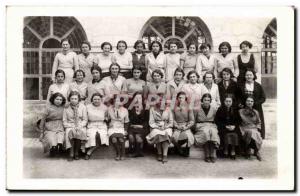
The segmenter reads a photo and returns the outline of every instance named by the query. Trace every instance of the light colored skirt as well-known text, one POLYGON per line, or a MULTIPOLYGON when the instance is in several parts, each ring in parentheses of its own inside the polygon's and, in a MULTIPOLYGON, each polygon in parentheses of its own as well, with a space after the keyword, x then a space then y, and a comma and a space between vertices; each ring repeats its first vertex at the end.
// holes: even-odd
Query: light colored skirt
MULTIPOLYGON (((186 140, 187 138, 188 143, 187 141, 188 147, 189 147, 194 144, 194 140, 195 140, 193 135, 190 129, 183 131, 177 130, 179 129, 174 129, 173 135, 172 136, 177 143, 180 140, 186 140)), ((184 143, 183 145, 185 145, 184 143)))
POLYGON ((92 147, 96 146, 96 134, 99 133, 102 146, 104 144, 108 146, 109 144, 109 139, 107 129, 107 125, 103 122, 89 122, 88 126, 87 127, 87 142, 85 145, 86 148, 92 147))
POLYGON ((261 135, 261 134, 258 130, 257 128, 250 127, 240 126, 240 128, 243 140, 244 140, 246 145, 249 145, 251 142, 251 140, 252 138, 255 142, 256 146, 258 150, 261 148, 262 142, 263 141, 261 135))
POLYGON ((147 140, 149 144, 156 144, 164 141, 168 141, 170 144, 170 138, 172 135, 172 128, 168 128, 163 130, 157 129, 151 129, 150 133, 146 136, 146 140, 147 140))
POLYGON ((58 67, 58 69, 60 69, 64 71, 65 73, 65 83, 69 84, 73 82, 74 70, 71 68, 64 68, 58 67))
POLYGON ((80 130, 76 131, 75 128, 66 128, 65 131, 66 131, 65 138, 65 145, 66 149, 68 149, 72 147, 71 144, 71 140, 74 139, 78 139, 82 141, 81 144, 82 142, 81 148, 84 153, 85 151, 85 143, 87 139, 87 137, 86 128, 81 128, 80 130))
POLYGON ((108 135, 109 137, 115 133, 119 133, 125 135, 125 130, 122 126, 122 128, 109 128, 108 131, 108 135))
POLYGON ((195 140, 195 144, 199 146, 203 145, 204 144, 209 141, 214 143, 216 148, 217 147, 218 147, 220 143, 220 139, 218 133, 217 127, 216 125, 212 123, 205 122, 203 123, 197 123, 196 126, 196 133, 194 134, 195 140))
POLYGON ((45 123, 45 131, 43 135, 42 133, 40 140, 42 142, 44 149, 44 153, 48 152, 51 147, 56 146, 59 144, 63 144, 64 140, 65 134, 62 122, 62 120, 54 120, 45 123))

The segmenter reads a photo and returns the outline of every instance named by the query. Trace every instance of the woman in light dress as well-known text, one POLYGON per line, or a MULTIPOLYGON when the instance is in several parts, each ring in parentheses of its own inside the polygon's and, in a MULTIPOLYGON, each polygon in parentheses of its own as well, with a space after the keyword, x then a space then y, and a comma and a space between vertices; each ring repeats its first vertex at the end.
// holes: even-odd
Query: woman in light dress
POLYGON ((183 87, 186 83, 184 79, 184 72, 181 68, 177 68, 174 73, 173 80, 169 81, 167 84, 168 90, 168 94, 169 98, 173 100, 175 102, 177 95, 178 92, 182 91, 183 87))
POLYGON ((78 91, 80 95, 81 99, 82 102, 84 103, 88 95, 87 89, 88 91, 88 85, 84 80, 85 76, 85 72, 83 70, 79 69, 74 72, 74 77, 75 81, 70 84, 70 91, 78 91))
POLYGON ((60 70, 56 70, 55 75, 55 83, 51 84, 48 90, 47 99, 47 104, 49 104, 50 98, 53 94, 58 92, 60 93, 66 98, 68 97, 69 89, 70 89, 70 85, 65 82, 65 75, 64 71, 59 69, 60 70))
POLYGON ((197 44, 192 42, 187 47, 187 52, 183 53, 180 58, 180 66, 184 71, 185 75, 187 76, 190 71, 196 71, 200 77, 201 74, 201 70, 200 67, 197 66, 197 59, 198 57, 197 52, 198 48, 197 44))
POLYGON ((214 72, 214 70, 216 66, 216 61, 215 54, 214 56, 211 52, 211 45, 209 44, 203 43, 205 44, 201 44, 200 48, 201 54, 199 54, 197 61, 197 66, 201 72, 200 78, 200 82, 204 82, 202 80, 204 74, 209 71, 210 72, 214 72))
POLYGON ((176 43, 174 42, 170 42, 168 50, 169 48, 170 53, 166 54, 166 82, 173 80, 174 73, 176 69, 180 67, 180 54, 176 53, 178 48, 176 43))
POLYGON ((87 41, 85 41, 81 43, 81 52, 78 56, 78 60, 79 68, 80 69, 84 72, 85 76, 84 81, 86 83, 88 83, 92 81, 91 67, 95 64, 96 58, 91 52, 90 54, 91 47, 90 43, 87 41))
POLYGON ((131 53, 126 51, 127 47, 127 43, 123 40, 119 40, 117 44, 117 52, 114 53, 112 59, 112 61, 113 63, 117 63, 120 67, 120 72, 123 77, 127 79, 131 77, 131 71, 133 67, 132 60, 132 55, 131 53))
POLYGON ((203 83, 201 85, 201 94, 202 92, 201 98, 204 94, 209 93, 212 97, 212 105, 217 108, 221 105, 219 92, 218 85, 214 83, 215 77, 213 73, 211 72, 206 72, 203 76, 203 83))
POLYGON ((112 47, 111 43, 107 42, 103 42, 101 45, 102 53, 98 54, 96 57, 96 64, 101 68, 102 72, 102 78, 109 76, 110 72, 109 73, 109 68, 112 63, 112 56, 113 56, 111 52, 112 51, 112 47))

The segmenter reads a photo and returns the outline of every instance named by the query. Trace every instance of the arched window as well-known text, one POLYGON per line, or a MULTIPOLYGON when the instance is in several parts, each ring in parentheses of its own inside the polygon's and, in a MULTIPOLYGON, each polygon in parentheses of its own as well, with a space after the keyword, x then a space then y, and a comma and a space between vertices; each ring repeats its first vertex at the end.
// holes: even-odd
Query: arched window
POLYGON ((168 46, 171 41, 176 42, 180 52, 186 50, 188 44, 193 43, 191 42, 198 43, 199 46, 203 43, 208 43, 212 45, 212 40, 210 32, 207 27, 205 23, 198 17, 151 17, 143 27, 140 33, 139 38, 143 40, 147 48, 149 48, 150 43, 155 40, 159 41, 163 44, 164 50, 168 50, 168 46))
POLYGON ((60 41, 64 38, 68 38, 74 51, 79 51, 80 43, 85 40, 87 40, 86 34, 79 22, 73 17, 25 17, 24 21, 23 38, 23 70, 24 74, 23 85, 23 98, 26 100, 45 100, 47 96, 47 93, 50 83, 53 60, 57 52, 61 50, 60 41))

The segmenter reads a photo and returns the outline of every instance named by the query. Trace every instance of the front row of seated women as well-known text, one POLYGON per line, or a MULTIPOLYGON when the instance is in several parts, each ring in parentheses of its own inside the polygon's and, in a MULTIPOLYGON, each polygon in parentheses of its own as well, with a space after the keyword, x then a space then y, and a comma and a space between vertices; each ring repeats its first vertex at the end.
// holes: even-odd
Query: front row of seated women
POLYGON ((139 157, 143 156, 143 149, 144 141, 154 145, 157 150, 157 160, 163 163, 168 162, 168 149, 170 144, 173 143, 179 154, 188 158, 190 148, 193 144, 204 147, 205 161, 214 163, 216 160, 216 149, 222 149, 225 156, 229 156, 235 160, 236 153, 235 149, 243 143, 246 158, 250 158, 252 148, 257 159, 262 160, 259 151, 262 144, 262 138, 260 134, 261 122, 259 114, 257 110, 253 109, 254 104, 254 98, 250 95, 245 100, 245 107, 237 111, 233 106, 234 98, 230 93, 224 97, 224 104, 217 109, 212 103, 212 97, 208 92, 201 97, 201 105, 197 108, 190 108, 188 102, 186 93, 181 91, 177 94, 176 103, 173 108, 165 105, 164 94, 159 94, 156 102, 152 104, 149 110, 145 110, 142 92, 135 93, 129 108, 129 111, 122 105, 123 103, 117 95, 111 100, 111 104, 107 107, 103 102, 103 96, 99 93, 94 93, 91 97, 91 103, 86 106, 81 102, 81 97, 79 91, 71 91, 68 96, 68 103, 65 107, 66 100, 61 93, 54 93, 50 98, 50 103, 47 107, 47 111, 45 116, 40 123, 40 129, 43 130, 41 137, 46 152, 50 150, 50 156, 54 156, 58 151, 62 151, 63 145, 69 150, 69 161, 78 160, 80 150, 84 153, 87 161, 98 146, 112 144, 115 150, 116 154, 115 160, 124 160, 125 154, 125 139, 129 138, 129 152, 135 157, 139 157))

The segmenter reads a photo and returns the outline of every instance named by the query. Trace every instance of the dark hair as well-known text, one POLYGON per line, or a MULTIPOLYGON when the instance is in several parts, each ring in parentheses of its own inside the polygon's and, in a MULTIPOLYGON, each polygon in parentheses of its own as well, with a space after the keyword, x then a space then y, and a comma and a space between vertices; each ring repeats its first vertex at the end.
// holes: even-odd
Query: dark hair
POLYGON ((90 101, 92 102, 94 97, 97 96, 101 97, 100 98, 104 97, 98 92, 97 92, 93 94, 90 101))
POLYGON ((228 49, 229 54, 230 53, 232 49, 231 48, 231 44, 230 46, 229 42, 224 42, 220 43, 220 44, 218 49, 220 54, 221 52, 221 47, 226 46, 228 49))
POLYGON ((195 45, 196 51, 198 51, 198 44, 196 42, 192 42, 187 45, 187 49, 188 51, 191 45, 195 45))
POLYGON ((201 102, 203 102, 204 98, 208 98, 206 97, 210 98, 210 103, 212 101, 212 97, 210 93, 206 93, 202 95, 204 96, 201 97, 201 102))
POLYGON ((181 91, 177 93, 176 99, 177 101, 180 95, 184 95, 186 98, 185 100, 187 101, 187 94, 183 91, 181 91))
POLYGON ((214 80, 215 80, 215 76, 213 72, 209 71, 207 71, 203 76, 203 81, 205 81, 206 77, 207 74, 211 74, 213 79, 214 80))
POLYGON ((117 46, 116 47, 118 50, 119 44, 123 43, 125 45, 125 49, 127 49, 127 43, 123 40, 121 40, 117 42, 117 46))
POLYGON ((70 98, 75 95, 78 96, 78 101, 80 102, 81 101, 81 97, 79 92, 77 91, 71 91, 68 97, 68 101, 70 102, 70 98))
POLYGON ((190 71, 187 75, 187 79, 189 80, 190 79, 190 75, 195 74, 196 74, 197 78, 199 78, 200 77, 198 73, 194 70, 190 71))
POLYGON ((171 41, 168 45, 168 50, 170 50, 170 48, 171 44, 175 44, 177 47, 178 49, 178 46, 176 42, 175 41, 171 41))
POLYGON ((154 73, 156 73, 160 75, 162 79, 164 76, 163 72, 159 69, 155 69, 152 73, 151 76, 153 80, 154 73))
POLYGON ((224 96, 224 100, 225 102, 226 98, 231 98, 233 103, 234 101, 235 103, 235 98, 234 94, 228 93, 227 92, 224 96))
POLYGON ((85 72, 83 70, 79 69, 75 71, 73 77, 74 78, 76 78, 78 72, 80 72, 84 75, 82 76, 85 77, 85 72))
POLYGON ((160 42, 155 40, 155 41, 152 42, 149 47, 149 50, 152 51, 153 44, 155 44, 155 43, 159 45, 159 52, 161 52, 163 50, 162 45, 160 42))
POLYGON ((230 74, 230 78, 234 78, 234 76, 232 70, 229 68, 227 67, 223 69, 220 74, 220 76, 223 80, 223 72, 226 72, 230 74))
POLYGON ((91 68, 91 72, 92 74, 93 70, 97 70, 100 74, 100 78, 102 75, 102 69, 97 65, 93 65, 91 68))
POLYGON ((134 44, 134 49, 136 49, 137 45, 142 44, 143 45, 143 49, 147 48, 145 47, 145 43, 141 40, 137 40, 134 44))
POLYGON ((145 102, 144 104, 143 93, 138 91, 134 93, 131 99, 129 106, 130 106, 135 99, 135 98, 137 95, 141 95, 142 97, 142 102, 143 108, 144 110, 144 106, 145 102))
POLYGON ((56 69, 55 76, 56 78, 58 74, 61 73, 62 73, 65 79, 65 72, 63 70, 59 69, 57 71, 56 69))
POLYGON ((91 50, 91 46, 90 42, 86 41, 83 41, 80 46, 81 46, 80 49, 82 53, 82 45, 84 44, 88 45, 89 49, 90 50, 91 50))
POLYGON ((249 43, 251 42, 244 40, 246 41, 241 42, 239 46, 241 50, 242 49, 242 45, 246 45, 247 46, 251 49, 253 45, 251 44, 253 43, 249 43))
POLYGON ((201 44, 199 48, 201 49, 199 50, 202 50, 206 48, 209 48, 211 51, 211 45, 208 43, 204 43, 202 44, 201 44))
POLYGON ((142 67, 137 65, 133 66, 133 67, 131 71, 133 77, 133 72, 134 70, 138 70, 142 72, 141 73, 143 72, 142 67))
POLYGON ((54 105, 54 101, 57 97, 61 97, 62 99, 62 105, 61 103, 62 107, 66 102, 66 99, 61 93, 57 92, 52 95, 51 96, 49 99, 49 102, 53 105, 54 105))
MULTIPOLYGON (((249 71, 253 73, 254 76, 253 80, 256 80, 257 79, 256 72, 255 73, 254 69, 247 68, 245 72, 244 77, 245 77, 247 72, 249 71)), ((246 80, 246 79, 245 78, 245 80, 246 80)))
POLYGON ((107 42, 103 42, 101 45, 101 47, 102 51, 105 45, 109 45, 110 46, 110 50, 112 50, 112 46, 111 43, 107 42))
POLYGON ((71 44, 68 38, 65 38, 61 40, 60 44, 61 44, 62 46, 63 42, 67 41, 70 45, 71 48, 71 44))
POLYGON ((119 69, 119 74, 121 70, 121 69, 119 64, 117 63, 112 63, 109 68, 109 72, 111 73, 111 70, 112 66, 117 66, 119 69))
POLYGON ((181 72, 184 78, 185 74, 183 70, 184 69, 182 69, 179 67, 175 69, 173 77, 174 75, 175 77, 176 72, 181 72))
POLYGON ((246 106, 246 102, 248 98, 252 98, 255 104, 255 100, 253 95, 247 95, 244 101, 244 106, 246 106))

